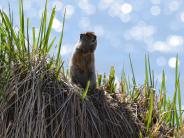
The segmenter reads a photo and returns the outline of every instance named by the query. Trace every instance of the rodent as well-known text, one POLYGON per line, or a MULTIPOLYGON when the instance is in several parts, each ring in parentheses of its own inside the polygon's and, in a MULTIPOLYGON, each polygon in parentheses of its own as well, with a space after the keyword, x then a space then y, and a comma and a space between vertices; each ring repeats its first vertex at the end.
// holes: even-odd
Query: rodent
POLYGON ((96 81, 95 62, 95 52, 97 45, 97 38, 94 32, 86 32, 80 34, 80 38, 76 45, 75 44, 75 49, 72 56, 70 63, 70 71, 71 81, 76 84, 81 86, 82 88, 86 88, 87 82, 90 81, 90 85, 89 88, 90 90, 94 90, 96 87, 96 81))

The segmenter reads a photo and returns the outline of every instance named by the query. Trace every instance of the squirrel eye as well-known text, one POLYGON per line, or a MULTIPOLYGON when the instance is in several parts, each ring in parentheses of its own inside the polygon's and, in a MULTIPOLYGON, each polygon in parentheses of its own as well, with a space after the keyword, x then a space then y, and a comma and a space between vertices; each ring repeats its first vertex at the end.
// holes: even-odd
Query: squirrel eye
POLYGON ((96 40, 96 36, 94 36, 95 41, 96 40))
POLYGON ((80 39, 83 39, 83 34, 80 34, 80 39))

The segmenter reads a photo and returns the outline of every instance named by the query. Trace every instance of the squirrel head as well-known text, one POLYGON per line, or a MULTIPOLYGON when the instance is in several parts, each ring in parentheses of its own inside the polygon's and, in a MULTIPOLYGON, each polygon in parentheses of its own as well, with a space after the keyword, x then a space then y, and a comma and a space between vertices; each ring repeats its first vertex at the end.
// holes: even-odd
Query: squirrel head
POLYGON ((94 32, 88 32, 84 33, 81 33, 80 35, 80 39, 79 43, 80 43, 77 48, 81 51, 85 53, 93 53, 95 50, 97 46, 97 38, 94 32))

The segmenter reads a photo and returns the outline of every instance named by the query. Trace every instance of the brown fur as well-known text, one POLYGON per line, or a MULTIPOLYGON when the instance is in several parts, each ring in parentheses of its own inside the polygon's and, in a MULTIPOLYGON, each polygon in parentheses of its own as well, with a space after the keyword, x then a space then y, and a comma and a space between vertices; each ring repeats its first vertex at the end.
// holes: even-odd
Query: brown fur
POLYGON ((72 58, 70 64, 70 71, 71 81, 79 85, 83 88, 85 88, 87 84, 88 81, 90 81, 90 89, 93 90, 96 88, 96 82, 95 63, 95 57, 94 53, 97 45, 96 35, 92 32, 88 32, 80 34, 80 39, 76 46, 75 50, 72 56, 72 58))

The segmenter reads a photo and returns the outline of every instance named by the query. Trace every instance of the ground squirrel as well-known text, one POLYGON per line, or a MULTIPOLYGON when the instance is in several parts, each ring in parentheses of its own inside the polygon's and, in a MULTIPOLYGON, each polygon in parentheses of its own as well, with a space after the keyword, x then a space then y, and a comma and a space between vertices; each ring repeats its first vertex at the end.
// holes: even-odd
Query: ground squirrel
POLYGON ((97 46, 97 41, 96 36, 94 32, 88 32, 84 33, 81 33, 80 36, 80 40, 77 42, 74 53, 73 54, 70 63, 70 71, 71 81, 74 83, 79 85, 83 88, 85 88, 87 84, 88 81, 90 81, 90 90, 94 90, 96 87, 96 82, 95 63, 95 57, 94 53, 97 46))

